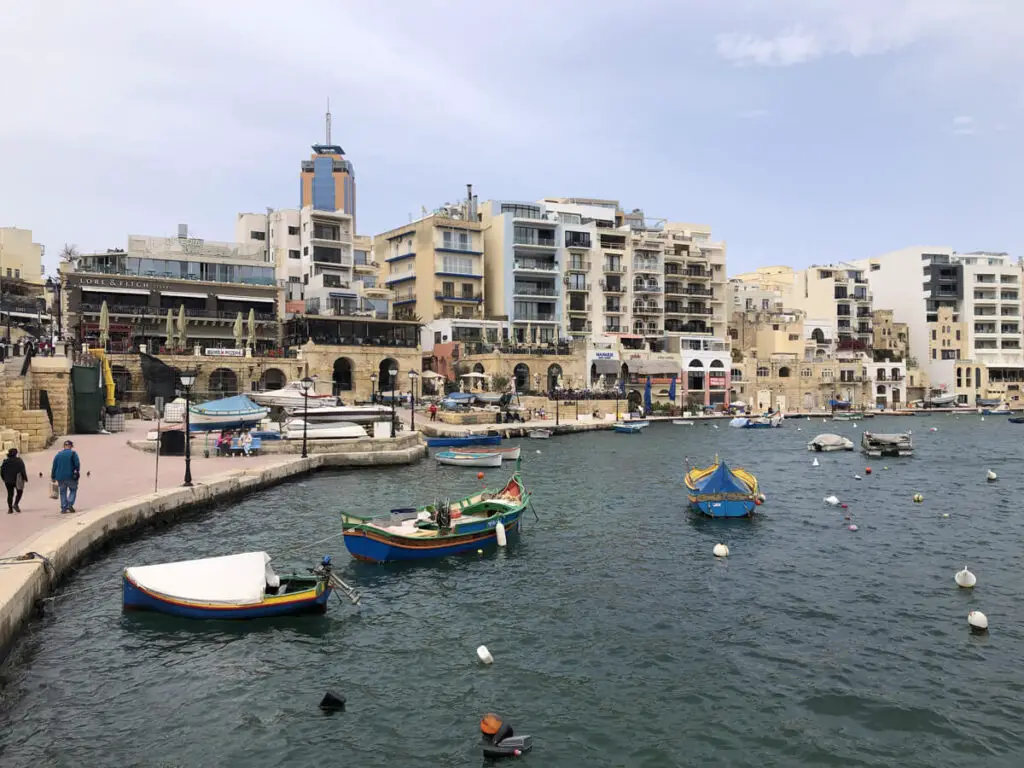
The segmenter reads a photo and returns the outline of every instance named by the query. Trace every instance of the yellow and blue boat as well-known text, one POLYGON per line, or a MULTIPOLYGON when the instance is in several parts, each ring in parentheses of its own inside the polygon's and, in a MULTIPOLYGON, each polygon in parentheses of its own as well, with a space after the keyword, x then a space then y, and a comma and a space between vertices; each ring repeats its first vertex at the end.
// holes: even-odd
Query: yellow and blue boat
POLYGON ((330 557, 326 557, 310 576, 278 576, 270 566, 270 558, 264 551, 187 561, 125 568, 122 581, 123 604, 124 610, 148 610, 182 618, 199 619, 251 619, 313 613, 324 613, 336 579, 331 569, 330 557))
POLYGON ((705 468, 690 468, 685 477, 685 483, 691 508, 704 515, 717 518, 727 518, 750 517, 763 498, 760 493, 756 477, 747 471, 739 468, 730 468, 727 464, 716 457, 715 464, 705 468))
POLYGON ((457 501, 446 501, 415 508, 397 509, 376 518, 343 513, 342 519, 345 544, 353 558, 376 563, 432 559, 471 552, 498 544, 500 538, 518 532, 522 516, 530 501, 530 495, 520 477, 518 469, 501 489, 485 490, 457 501))

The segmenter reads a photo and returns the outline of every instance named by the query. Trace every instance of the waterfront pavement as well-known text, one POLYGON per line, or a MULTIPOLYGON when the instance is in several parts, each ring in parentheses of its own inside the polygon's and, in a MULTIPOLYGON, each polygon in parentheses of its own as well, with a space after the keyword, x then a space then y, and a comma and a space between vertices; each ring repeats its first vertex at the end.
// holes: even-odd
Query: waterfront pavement
MULTIPOLYGON (((156 454, 131 448, 126 441, 144 439, 147 432, 155 428, 155 422, 128 420, 125 431, 120 433, 70 436, 80 457, 82 472, 75 515, 60 515, 59 501, 49 498, 50 472, 53 456, 62 448, 65 437, 61 437, 47 450, 24 454, 29 478, 21 505, 22 513, 10 515, 0 506, 0 555, 23 554, 20 545, 45 530, 77 515, 109 504, 153 493, 156 476, 156 454)), ((194 438, 191 466, 193 483, 201 484, 210 478, 234 471, 261 469, 295 460, 294 456, 282 455, 254 456, 246 458, 203 457, 203 439, 194 438)), ((158 489, 165 490, 181 485, 184 477, 184 456, 159 456, 158 489)))

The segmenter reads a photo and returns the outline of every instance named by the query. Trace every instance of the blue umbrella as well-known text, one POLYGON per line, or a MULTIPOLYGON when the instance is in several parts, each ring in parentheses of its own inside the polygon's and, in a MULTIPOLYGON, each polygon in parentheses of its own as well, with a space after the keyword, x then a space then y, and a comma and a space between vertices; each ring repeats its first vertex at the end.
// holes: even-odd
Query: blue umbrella
POLYGON ((671 379, 670 386, 668 392, 668 397, 674 406, 676 397, 676 382, 677 378, 674 374, 671 379))
POLYGON ((648 415, 653 412, 651 396, 651 379, 648 375, 646 382, 644 393, 644 415, 648 415))

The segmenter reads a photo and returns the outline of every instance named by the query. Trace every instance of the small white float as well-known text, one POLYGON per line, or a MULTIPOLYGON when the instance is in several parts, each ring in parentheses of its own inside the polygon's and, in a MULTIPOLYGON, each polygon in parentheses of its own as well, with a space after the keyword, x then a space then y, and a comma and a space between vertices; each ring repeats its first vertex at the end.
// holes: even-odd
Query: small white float
POLYGON ((726 558, 729 554, 729 549, 724 543, 719 543, 714 546, 713 551, 714 556, 720 558, 726 558))
POLYGON ((973 588, 977 582, 976 576, 965 566, 962 570, 956 573, 954 578, 957 585, 962 588, 973 588))

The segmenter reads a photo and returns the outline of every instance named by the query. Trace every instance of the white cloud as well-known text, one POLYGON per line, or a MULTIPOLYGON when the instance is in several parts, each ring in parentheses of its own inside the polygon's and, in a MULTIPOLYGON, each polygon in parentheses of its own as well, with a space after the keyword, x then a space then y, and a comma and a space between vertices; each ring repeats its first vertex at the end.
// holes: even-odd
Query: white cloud
POLYGON ((951 130, 954 135, 974 135, 977 131, 976 121, 973 117, 961 115, 953 118, 951 130))
POLYGON ((787 66, 803 63, 820 57, 824 51, 822 40, 814 33, 796 26, 791 30, 769 39, 749 34, 724 34, 717 37, 716 48, 719 55, 738 64, 752 64, 764 66, 787 66))

